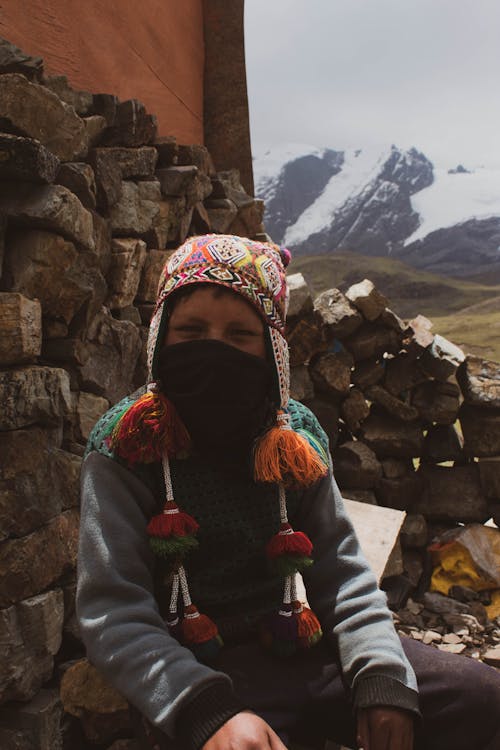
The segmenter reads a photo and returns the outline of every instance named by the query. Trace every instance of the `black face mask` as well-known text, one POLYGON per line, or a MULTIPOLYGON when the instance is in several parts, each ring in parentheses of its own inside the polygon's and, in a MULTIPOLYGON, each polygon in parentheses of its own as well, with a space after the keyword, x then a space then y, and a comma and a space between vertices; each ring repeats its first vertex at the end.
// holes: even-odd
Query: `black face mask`
POLYGON ((202 453, 231 460, 249 450, 254 439, 265 429, 275 412, 270 399, 272 383, 272 370, 267 360, 245 352, 217 340, 196 340, 164 347, 159 356, 158 371, 164 393, 175 405, 198 451, 202 453))

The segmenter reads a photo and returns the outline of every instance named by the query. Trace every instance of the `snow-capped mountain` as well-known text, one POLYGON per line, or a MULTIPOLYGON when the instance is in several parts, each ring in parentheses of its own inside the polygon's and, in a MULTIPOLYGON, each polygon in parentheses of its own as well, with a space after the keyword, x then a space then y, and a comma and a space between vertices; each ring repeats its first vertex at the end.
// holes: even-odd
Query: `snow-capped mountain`
POLYGON ((461 167, 452 170, 436 169, 426 156, 413 148, 405 151, 394 147, 338 151, 331 149, 320 149, 300 144, 287 144, 266 151, 253 160, 257 196, 266 202, 265 227, 275 241, 285 244, 297 253, 318 254, 350 250, 370 255, 392 255, 418 267, 453 275, 468 275, 500 266, 500 170, 481 168, 470 172, 461 167))

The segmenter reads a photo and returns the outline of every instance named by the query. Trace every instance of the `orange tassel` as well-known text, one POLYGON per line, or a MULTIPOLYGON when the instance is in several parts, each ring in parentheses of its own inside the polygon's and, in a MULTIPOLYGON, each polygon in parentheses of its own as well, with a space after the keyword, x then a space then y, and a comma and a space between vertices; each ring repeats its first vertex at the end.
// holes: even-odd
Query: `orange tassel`
POLYGON ((210 640, 218 636, 218 629, 214 622, 207 616, 199 613, 196 607, 192 604, 184 608, 184 616, 181 625, 182 640, 186 645, 199 644, 210 640))
POLYGON ((256 481, 275 483, 282 483, 286 486, 309 486, 327 474, 327 468, 316 452, 304 437, 293 430, 274 426, 259 439, 255 451, 254 476, 256 481))
POLYGON ((170 457, 178 455, 187 450, 189 446, 189 436, 177 413, 173 404, 161 393, 154 393, 149 391, 132 404, 132 405, 122 416, 116 425, 111 435, 110 442, 111 447, 117 455, 127 460, 129 464, 142 463, 150 463, 160 460, 165 453, 170 457))

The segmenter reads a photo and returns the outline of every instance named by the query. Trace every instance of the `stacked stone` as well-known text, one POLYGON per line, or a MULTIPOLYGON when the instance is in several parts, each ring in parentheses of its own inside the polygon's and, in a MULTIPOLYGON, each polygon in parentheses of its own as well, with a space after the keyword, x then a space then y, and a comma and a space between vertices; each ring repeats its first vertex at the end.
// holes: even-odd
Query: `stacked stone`
POLYGON ((73 91, 63 76, 44 77, 43 63, 0 39, 0 404, 0 642, 4 645, 0 667, 0 745, 3 749, 50 748, 109 745, 125 720, 101 726, 69 724, 62 716, 58 685, 66 661, 83 654, 74 615, 75 566, 78 526, 79 471, 86 440, 94 423, 110 405, 146 381, 145 343, 160 270, 172 249, 190 234, 213 231, 263 238, 262 203, 245 194, 236 171, 217 173, 204 146, 178 144, 173 137, 157 138, 156 120, 138 100, 120 101, 113 95, 73 91))
POLYGON ((425 546, 436 532, 463 523, 483 523, 491 516, 500 521, 500 365, 463 354, 460 349, 431 331, 432 324, 421 315, 406 324, 387 308, 387 301, 368 279, 351 287, 344 295, 337 289, 325 291, 314 300, 301 273, 289 277, 291 291, 289 326, 292 372, 292 394, 312 408, 330 437, 335 475, 344 497, 407 511, 403 536, 403 556, 395 573, 405 571, 410 588, 424 585, 426 564, 425 546))

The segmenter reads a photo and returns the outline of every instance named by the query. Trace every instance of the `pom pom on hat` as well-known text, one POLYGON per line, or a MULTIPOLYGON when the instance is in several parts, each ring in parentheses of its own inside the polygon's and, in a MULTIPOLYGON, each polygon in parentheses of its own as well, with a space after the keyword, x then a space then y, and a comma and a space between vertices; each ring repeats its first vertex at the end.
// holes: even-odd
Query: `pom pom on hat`
POLYGON ((306 487, 311 485, 327 474, 327 467, 318 454, 305 437, 291 429, 277 424, 267 431, 257 442, 254 454, 254 476, 257 481, 272 483, 281 483, 287 486, 297 486, 306 487))

